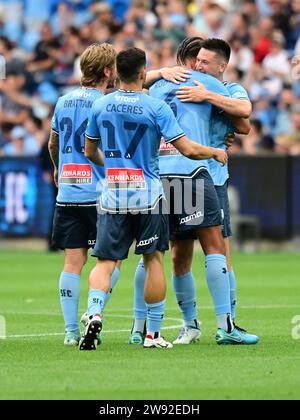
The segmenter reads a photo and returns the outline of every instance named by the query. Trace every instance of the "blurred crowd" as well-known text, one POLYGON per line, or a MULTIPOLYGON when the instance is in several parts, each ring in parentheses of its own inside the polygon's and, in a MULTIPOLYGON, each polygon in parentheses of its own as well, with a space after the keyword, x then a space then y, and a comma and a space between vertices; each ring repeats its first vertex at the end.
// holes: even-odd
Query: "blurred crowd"
POLYGON ((231 153, 287 153, 300 155, 300 0, 135 0, 0 0, 0 53, 6 60, 6 78, 3 73, 4 60, 0 58, 0 141, 0 156, 21 156, 38 155, 48 139, 51 115, 58 97, 74 87, 80 81, 79 55, 92 42, 112 42, 118 50, 134 45, 147 51, 149 70, 174 65, 177 45, 187 36, 213 37, 226 39, 232 45, 232 56, 226 80, 241 82, 248 91, 254 106, 251 134, 237 139, 231 153))

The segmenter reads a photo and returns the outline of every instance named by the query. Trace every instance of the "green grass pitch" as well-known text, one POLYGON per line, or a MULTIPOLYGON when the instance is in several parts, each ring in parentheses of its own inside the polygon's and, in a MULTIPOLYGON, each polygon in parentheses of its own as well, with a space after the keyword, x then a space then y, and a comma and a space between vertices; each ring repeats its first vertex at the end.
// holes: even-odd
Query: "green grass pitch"
MULTIPOLYGON (((300 313, 299 254, 268 254, 248 255, 234 254, 233 258, 238 285, 239 295, 238 324, 261 336, 261 343, 255 347, 218 347, 214 340, 216 329, 214 311, 204 278, 203 258, 200 253, 195 256, 194 270, 198 291, 199 317, 202 321, 203 335, 201 342, 185 347, 177 347, 168 351, 158 350, 147 350, 127 344, 132 321, 133 291, 133 275, 138 259, 133 255, 123 265, 121 277, 105 313, 104 342, 96 352, 80 352, 76 349, 63 347, 63 325, 58 296, 58 278, 63 264, 63 255, 28 252, 20 253, 0 252, 0 317, 6 321, 7 339, 0 339, 0 399, 167 399, 171 400, 194 399, 300 399, 300 341, 292 338, 292 319, 300 313)), ((180 325, 180 315, 170 285, 170 257, 166 257, 166 271, 169 281, 167 308, 164 335, 169 339, 175 339, 180 325)), ((91 258, 83 274, 80 311, 84 312, 87 296, 87 274, 96 261, 91 258)))

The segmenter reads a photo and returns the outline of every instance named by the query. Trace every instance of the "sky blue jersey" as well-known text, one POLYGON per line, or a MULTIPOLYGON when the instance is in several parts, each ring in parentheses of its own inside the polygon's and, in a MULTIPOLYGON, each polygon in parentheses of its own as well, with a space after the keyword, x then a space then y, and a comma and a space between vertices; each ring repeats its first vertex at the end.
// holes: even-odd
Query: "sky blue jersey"
MULTIPOLYGON (((194 81, 196 80, 200 82, 209 90, 228 97, 229 95, 226 87, 214 77, 196 71, 192 71, 191 78, 185 82, 178 85, 161 79, 150 88, 150 96, 163 100, 170 106, 180 126, 188 137, 199 144, 206 146, 210 146, 211 142, 210 135, 210 122, 212 111, 212 105, 207 102, 199 103, 183 103, 176 97, 176 93, 180 87, 187 86, 195 86, 194 81)), ((209 160, 194 161, 183 156, 171 145, 166 144, 162 140, 160 154, 160 173, 162 177, 192 177, 196 172, 202 168, 209 170, 209 160)))
POLYGON ((89 114, 95 100, 100 98, 104 95, 99 90, 90 88, 79 88, 60 98, 56 106, 52 122, 52 130, 56 132, 59 136, 59 190, 57 200, 58 203, 70 203, 79 204, 96 203, 101 191, 97 191, 99 183, 104 177, 104 169, 93 164, 84 157, 84 147, 85 131, 87 126, 89 114))
MULTIPOLYGON (((220 113, 218 108, 213 107, 211 123, 211 146, 217 148, 221 148, 226 149, 224 142, 224 140, 228 134, 233 133, 237 130, 235 128, 229 119, 224 113, 220 113)), ((222 186, 225 184, 229 177, 228 165, 222 166, 214 160, 209 160, 209 170, 214 182, 215 186, 222 186)), ((247 100, 250 101, 249 97, 246 91, 240 84, 234 83, 229 83, 225 82, 224 84, 227 88, 231 97, 235 99, 247 100)))
POLYGON ((163 189, 159 173, 159 152, 161 137, 165 138, 167 144, 179 139, 185 134, 178 124, 169 106, 164 102, 150 97, 142 92, 135 92, 119 90, 95 102, 90 115, 86 136, 91 140, 101 140, 101 147, 104 152, 106 177, 100 203, 102 209, 116 212, 129 209, 138 210, 154 208, 163 195, 163 189))

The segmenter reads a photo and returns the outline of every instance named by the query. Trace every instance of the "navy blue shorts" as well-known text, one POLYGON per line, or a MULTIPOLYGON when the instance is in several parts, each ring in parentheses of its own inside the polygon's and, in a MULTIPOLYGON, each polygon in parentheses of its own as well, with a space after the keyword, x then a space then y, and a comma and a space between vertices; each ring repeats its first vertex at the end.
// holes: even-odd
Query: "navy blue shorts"
POLYGON ((97 217, 97 213, 96 204, 88 206, 84 205, 70 205, 66 204, 64 205, 57 205, 55 209, 54 215, 52 237, 52 242, 55 247, 63 250, 68 249, 75 249, 82 248, 87 249, 95 245, 97 233, 96 231, 97 217))
POLYGON ((97 228, 98 233, 95 247, 92 256, 109 260, 124 260, 128 258, 129 250, 135 239, 136 241, 135 253, 138 255, 149 254, 159 251, 164 252, 169 249, 169 235, 168 216, 162 209, 162 199, 159 204, 160 208, 158 214, 154 214, 145 212, 136 214, 128 213, 124 214, 120 213, 115 214, 109 213, 102 213, 98 215, 97 228))
POLYGON ((169 219, 170 229, 170 240, 187 240, 198 239, 195 230, 207 227, 220 226, 222 221, 220 205, 216 191, 211 177, 207 170, 201 170, 196 173, 194 177, 190 179, 178 178, 164 178, 163 181, 167 200, 170 206, 170 215, 169 219), (175 183, 175 188, 170 188, 170 183, 175 183), (181 189, 178 187, 180 182, 181 189))
POLYGON ((230 209, 228 193, 228 181, 222 186, 215 186, 216 191, 219 199, 223 221, 222 222, 222 230, 223 236, 224 238, 231 237, 232 235, 231 225, 230 214, 230 209))

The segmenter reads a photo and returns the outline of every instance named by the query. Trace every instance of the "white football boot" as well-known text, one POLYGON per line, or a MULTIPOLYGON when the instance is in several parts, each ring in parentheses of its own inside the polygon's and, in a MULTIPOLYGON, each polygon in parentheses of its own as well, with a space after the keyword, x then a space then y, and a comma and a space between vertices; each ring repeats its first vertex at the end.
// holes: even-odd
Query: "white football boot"
POLYGON ((198 324, 198 328, 191 327, 185 326, 182 328, 177 339, 172 343, 175 345, 188 345, 192 343, 200 340, 202 334, 200 328, 200 324, 198 324))
POLYGON ((143 347, 149 349, 147 348, 151 348, 166 349, 173 348, 173 345, 169 342, 168 342, 161 336, 154 338, 150 335, 147 335, 144 342, 143 347))

